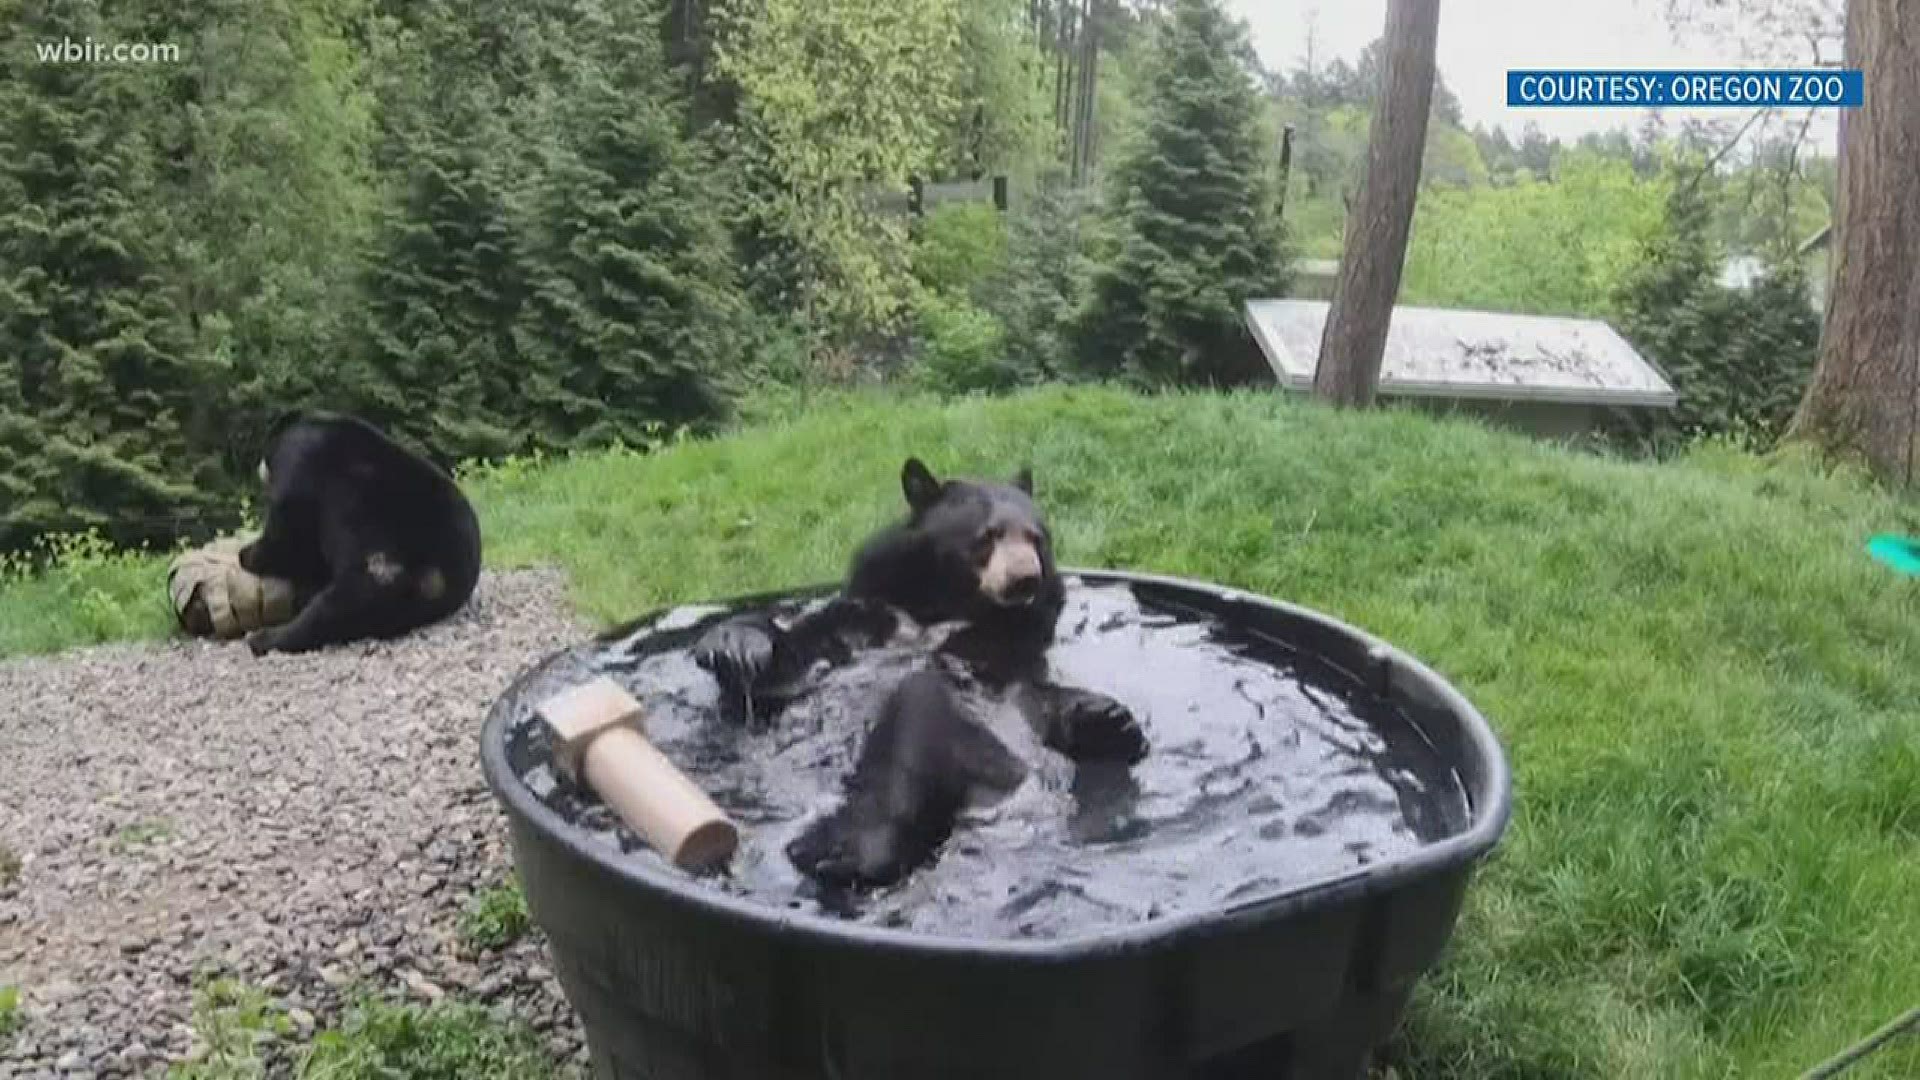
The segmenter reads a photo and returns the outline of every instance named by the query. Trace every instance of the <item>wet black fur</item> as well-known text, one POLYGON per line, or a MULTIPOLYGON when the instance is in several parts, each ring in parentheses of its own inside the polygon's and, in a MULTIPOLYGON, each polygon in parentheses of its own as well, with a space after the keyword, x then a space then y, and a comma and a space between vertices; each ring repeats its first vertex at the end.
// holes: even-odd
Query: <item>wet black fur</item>
POLYGON ((1066 598, 1045 520, 1031 496, 1032 476, 1024 470, 1011 484, 964 480, 939 481, 915 458, 901 472, 908 517, 871 537, 856 553, 840 598, 785 628, 763 613, 720 622, 695 645, 695 655, 720 681, 729 714, 757 725, 771 724, 820 663, 846 663, 859 648, 886 641, 902 613, 923 625, 962 622, 927 666, 896 685, 882 701, 837 810, 817 821, 790 846, 787 854, 803 872, 825 883, 872 887, 896 881, 935 856, 972 791, 1010 791, 1027 767, 978 722, 965 705, 962 683, 1015 699, 1045 745, 1077 762, 1135 763, 1148 749, 1140 726, 1124 706, 1106 695, 1056 684, 1048 678, 1045 656, 1066 598), (1037 534, 1041 571, 1027 604, 999 605, 982 593, 975 545, 1001 525, 1037 534))

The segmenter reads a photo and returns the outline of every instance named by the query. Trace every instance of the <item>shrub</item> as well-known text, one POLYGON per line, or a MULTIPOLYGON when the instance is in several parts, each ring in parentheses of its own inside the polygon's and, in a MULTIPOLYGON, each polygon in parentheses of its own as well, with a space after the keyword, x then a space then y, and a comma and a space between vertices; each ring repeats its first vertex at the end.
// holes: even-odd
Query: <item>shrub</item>
POLYGON ((1681 399, 1668 414, 1642 410, 1615 418, 1610 426, 1616 436, 1657 451, 1700 436, 1736 436, 1753 445, 1775 442, 1791 420, 1817 359, 1820 323, 1809 304, 1799 268, 1791 263, 1776 265, 1748 290, 1728 289, 1717 281, 1715 253, 1707 238, 1709 206, 1693 186, 1683 185, 1669 198, 1666 229, 1651 240, 1616 298, 1622 333, 1666 371, 1681 399))
POLYGON ((913 268, 916 279, 925 287, 952 295, 970 295, 984 282, 1003 270, 1008 256, 1007 230, 1000 211, 989 203, 952 203, 933 210, 923 220, 913 253, 913 268))
POLYGON ((912 373, 913 381, 923 389, 950 395, 1009 390, 1022 383, 1020 373, 1007 362, 1005 328, 997 317, 965 299, 924 291, 916 301, 916 322, 922 345, 912 373))
POLYGON ((466 943, 477 950, 499 949, 513 943, 526 933, 530 925, 530 916, 523 893, 516 885, 508 884, 493 887, 475 895, 467 906, 460 923, 460 935, 466 943))
POLYGON ((1113 241, 1093 278, 1091 299, 1078 333, 1080 359, 1088 373, 1150 385, 1232 386, 1266 379, 1267 370, 1242 323, 1241 304, 1250 297, 1285 294, 1287 257, 1272 191, 1271 167, 1261 120, 1261 103, 1245 58, 1250 54, 1244 26, 1230 17, 1217 0, 1176 0, 1158 38, 1145 130, 1117 169, 1112 195, 1113 241))
POLYGON ((1043 185, 1014 207, 1006 224, 1006 253, 998 272, 980 284, 976 292, 976 301, 1005 326, 1005 363, 1023 383, 1037 383, 1064 378, 1070 370, 1074 318, 1085 302, 1091 268, 1089 234, 1094 203, 1085 193, 1060 185, 1043 185))

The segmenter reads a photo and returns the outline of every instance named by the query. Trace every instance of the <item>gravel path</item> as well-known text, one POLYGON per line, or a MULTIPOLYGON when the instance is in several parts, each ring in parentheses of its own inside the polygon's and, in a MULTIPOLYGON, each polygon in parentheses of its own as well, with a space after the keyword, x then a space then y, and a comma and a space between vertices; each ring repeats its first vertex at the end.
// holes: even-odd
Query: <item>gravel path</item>
POLYGON ((189 1020, 194 972, 210 970, 269 988, 302 1027, 334 1021, 354 983, 423 1000, 446 995, 495 1002, 539 1027, 562 1058, 578 1055, 578 1031, 549 971, 537 932, 501 952, 473 954, 455 929, 470 895, 508 877, 505 827, 479 771, 476 734, 487 707, 525 665, 589 632, 569 611, 562 577, 546 571, 486 576, 465 612, 402 641, 255 660, 242 645, 193 642, 96 648, 53 657, 0 663, 0 842, 22 861, 17 881, 0 885, 0 984, 21 986, 25 1024, 10 1041, 0 1036, 0 1077, 108 1077, 152 1076, 195 1050, 189 1020))

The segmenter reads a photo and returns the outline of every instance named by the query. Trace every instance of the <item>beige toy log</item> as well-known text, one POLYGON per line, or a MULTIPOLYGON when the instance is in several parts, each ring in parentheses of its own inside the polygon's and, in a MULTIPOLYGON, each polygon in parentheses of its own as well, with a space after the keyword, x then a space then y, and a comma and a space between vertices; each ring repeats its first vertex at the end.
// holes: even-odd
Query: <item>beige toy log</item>
POLYGON ((292 582, 255 575, 239 567, 238 554, 252 538, 245 535, 218 539, 198 549, 182 553, 170 563, 167 579, 171 604, 182 629, 190 634, 226 640, 239 637, 250 631, 289 622, 297 611, 296 592, 292 582))
POLYGON ((613 680, 603 676, 550 697, 537 709, 551 731, 554 762, 569 778, 584 780, 630 828, 679 867, 689 870, 708 869, 729 862, 738 844, 738 828, 709 797, 642 735, 639 726, 643 712, 638 702, 613 680))

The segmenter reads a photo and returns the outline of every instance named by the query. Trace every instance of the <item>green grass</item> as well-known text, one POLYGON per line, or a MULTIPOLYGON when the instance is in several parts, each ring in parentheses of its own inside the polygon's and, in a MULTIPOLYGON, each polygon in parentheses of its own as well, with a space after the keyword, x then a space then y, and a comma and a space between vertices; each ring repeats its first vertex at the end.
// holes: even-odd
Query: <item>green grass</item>
POLYGON ((14 1034, 22 1024, 19 989, 14 986, 0 986, 0 1040, 6 1040, 14 1034))
MULTIPOLYGON (((1472 426, 1405 414, 1341 415, 1265 396, 1138 398, 1108 391, 1055 391, 948 405, 857 396, 775 414, 749 433, 647 456, 596 456, 490 470, 473 481, 494 566, 558 562, 584 612, 609 623, 663 604, 837 579, 857 538, 898 512, 898 466, 912 452, 943 472, 1007 474, 1030 461, 1068 562, 1194 575, 1297 601, 1351 620, 1417 653, 1458 684, 1497 725, 1516 769, 1516 815, 1505 842, 1477 880, 1447 962, 1425 982, 1395 1055, 1404 1078, 1793 1076, 1920 1001, 1920 588, 1867 560, 1862 543, 1879 530, 1920 531, 1920 510, 1846 476, 1825 477, 1800 462, 1708 448, 1664 466, 1583 457, 1472 426)), ((1920 1073, 1918 1039, 1856 1065, 1847 1080, 1920 1073)))
POLYGON ((168 606, 164 557, 144 551, 114 551, 97 533, 61 536, 26 557, 0 553, 0 656, 46 653, 81 645, 121 640, 155 640, 173 631, 175 623, 168 606))
POLYGON ((364 998, 351 1009, 337 1028, 319 1033, 305 1046, 294 1044, 297 1027, 288 1011, 262 989, 230 979, 214 979, 196 987, 193 1017, 194 1034, 203 1051, 192 1060, 173 1063, 166 1073, 167 1080, 259 1080, 270 1075, 293 1075, 299 1080, 538 1080, 563 1075, 529 1027, 497 1018, 481 1006, 451 1001, 425 1006, 364 998))
POLYGON ((0 888, 9 885, 18 877, 22 865, 17 853, 3 843, 0 843, 0 888))
POLYGON ((114 847, 123 853, 148 846, 173 836, 173 824, 166 819, 150 819, 126 825, 117 830, 113 837, 114 847))
POLYGON ((195 988, 192 1022, 195 1035, 202 1052, 191 1060, 173 1063, 166 1072, 166 1080, 258 1080, 268 1075, 265 1056, 269 1047, 292 1035, 296 1027, 286 1013, 264 991, 233 979, 215 979, 199 983, 195 988))
POLYGON ((355 1008, 338 1030, 320 1034, 306 1051, 298 1072, 299 1080, 537 1080, 564 1075, 529 1029, 520 1024, 504 1023, 480 1006, 449 1002, 423 1007, 367 1000, 355 1008))
POLYGON ((517 884, 504 884, 483 890, 474 896, 463 913, 459 926, 459 934, 462 941, 474 950, 499 949, 518 940, 529 929, 530 919, 524 896, 517 884))

